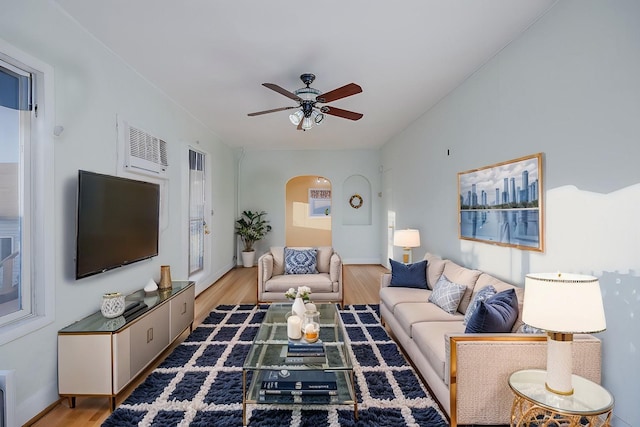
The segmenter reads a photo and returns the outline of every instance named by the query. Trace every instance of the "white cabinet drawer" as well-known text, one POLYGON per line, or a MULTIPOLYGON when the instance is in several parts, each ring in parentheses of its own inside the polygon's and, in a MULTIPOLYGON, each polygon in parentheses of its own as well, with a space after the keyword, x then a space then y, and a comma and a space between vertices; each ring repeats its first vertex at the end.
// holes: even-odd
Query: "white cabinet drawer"
POLYGON ((164 304, 159 307, 137 321, 130 327, 130 346, 131 354, 130 359, 131 375, 135 376, 157 356, 162 351, 169 345, 169 325, 170 313, 169 304, 164 304))
POLYGON ((187 328, 191 325, 194 319, 195 286, 192 286, 187 289, 175 297, 170 301, 171 317, 171 327, 170 338, 172 342, 175 339, 187 328))
POLYGON ((79 334, 58 336, 58 366, 59 394, 111 394, 112 390, 111 377, 111 334, 84 335, 79 334))

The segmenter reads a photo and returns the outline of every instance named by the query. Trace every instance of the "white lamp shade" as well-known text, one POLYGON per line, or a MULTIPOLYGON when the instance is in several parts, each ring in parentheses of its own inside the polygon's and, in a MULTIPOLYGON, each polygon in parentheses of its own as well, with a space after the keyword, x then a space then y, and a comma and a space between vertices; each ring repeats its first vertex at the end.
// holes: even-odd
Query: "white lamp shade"
POLYGON ((293 124, 297 126, 299 124, 303 117, 303 112, 300 110, 298 110, 290 115, 289 118, 292 123, 293 124))
POLYGON ((398 246, 407 248, 418 247, 420 246, 420 237, 419 230, 415 229, 405 229, 403 230, 396 230, 394 233, 394 246, 398 246))
POLYGON ((302 129, 308 130, 306 129, 311 129, 313 125, 313 120, 310 118, 312 117, 304 117, 302 121, 302 129))
POLYGON ((606 323, 601 293, 598 279, 592 276, 575 274, 557 273, 539 273, 537 274, 528 274, 525 279, 525 293, 522 320, 527 324, 550 332, 571 333, 589 333, 600 332, 606 329, 606 323))

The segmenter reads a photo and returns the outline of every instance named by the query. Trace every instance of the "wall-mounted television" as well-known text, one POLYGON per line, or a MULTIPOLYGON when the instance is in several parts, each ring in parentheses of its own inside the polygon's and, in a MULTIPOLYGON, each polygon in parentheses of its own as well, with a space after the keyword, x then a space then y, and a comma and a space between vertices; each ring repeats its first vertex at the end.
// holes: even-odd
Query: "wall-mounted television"
POLYGON ((158 184, 80 170, 78 176, 76 247, 76 279, 82 278, 153 257, 158 255, 159 225, 159 209, 160 189, 158 184))

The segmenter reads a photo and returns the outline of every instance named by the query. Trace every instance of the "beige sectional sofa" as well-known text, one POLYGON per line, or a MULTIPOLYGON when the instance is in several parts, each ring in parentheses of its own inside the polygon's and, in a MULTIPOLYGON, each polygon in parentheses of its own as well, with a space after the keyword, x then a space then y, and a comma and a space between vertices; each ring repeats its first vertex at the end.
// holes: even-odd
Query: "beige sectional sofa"
POLYGON ((336 302, 343 303, 342 260, 338 253, 330 246, 322 246, 313 248, 303 247, 292 247, 288 249, 297 250, 316 250, 316 267, 317 273, 309 274, 285 274, 285 246, 275 246, 258 258, 258 277, 257 298, 259 302, 286 301, 285 292, 291 288, 296 288, 300 286, 308 286, 311 290, 311 299, 315 302, 336 302))
MULTIPOLYGON (((515 288, 521 314, 524 289, 508 284, 480 271, 465 268, 449 260, 445 260, 431 254, 426 254, 427 266, 426 270, 428 289, 390 286, 391 274, 381 275, 380 312, 382 320, 418 370, 433 394, 449 417, 452 426, 473 424, 488 425, 509 424, 513 395, 508 385, 508 376, 515 371, 528 368, 546 369, 546 337, 545 333, 527 334, 518 332, 524 329, 520 314, 510 333, 465 333, 464 316, 474 296, 486 286, 493 285, 497 292, 515 288), (434 285, 443 273, 451 282, 467 286, 456 313, 450 314, 428 301, 434 285)), ((601 368, 601 341, 590 335, 575 335, 573 347, 573 372, 600 384, 601 368)))

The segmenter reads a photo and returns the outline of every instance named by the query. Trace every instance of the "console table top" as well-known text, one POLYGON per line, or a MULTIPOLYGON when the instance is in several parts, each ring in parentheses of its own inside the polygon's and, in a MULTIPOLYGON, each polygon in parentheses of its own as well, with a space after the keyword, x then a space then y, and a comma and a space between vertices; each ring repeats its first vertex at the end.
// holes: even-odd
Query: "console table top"
POLYGON ((194 286, 194 282, 190 281, 173 281, 171 290, 163 291, 156 291, 148 293, 141 289, 125 297, 125 304, 130 308, 121 316, 114 318, 107 318, 103 316, 100 310, 60 330, 59 334, 113 333, 115 333, 145 313, 175 296, 189 287, 194 286))

